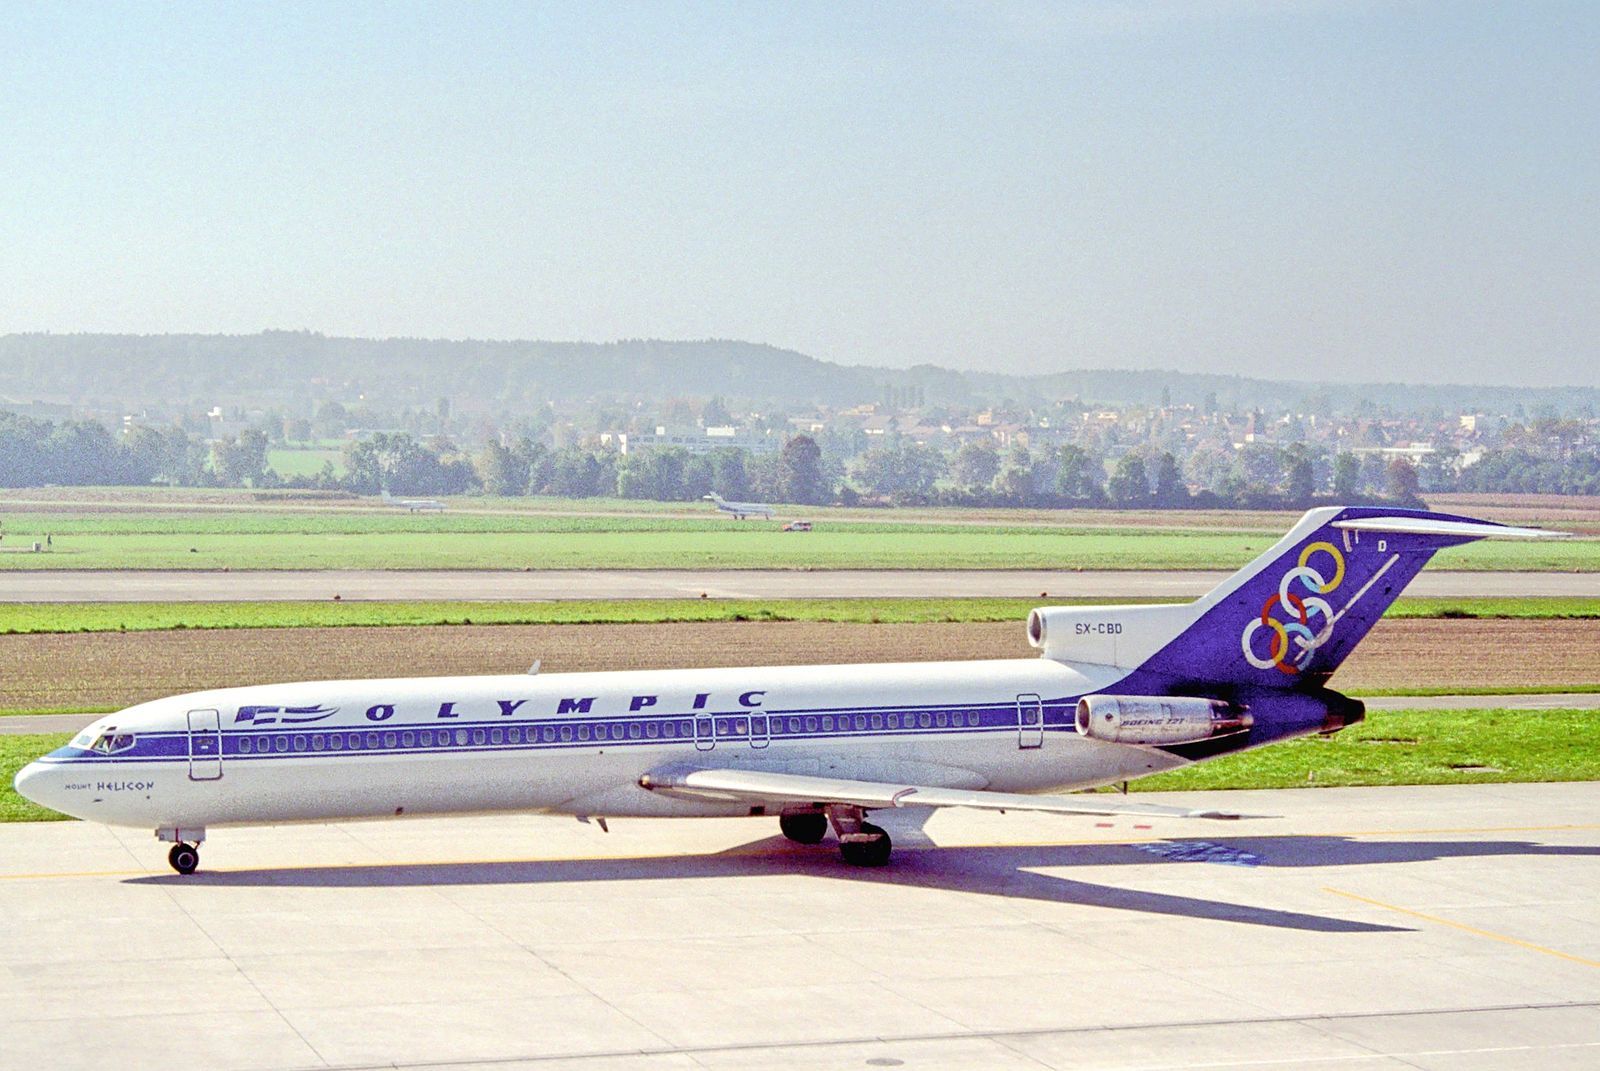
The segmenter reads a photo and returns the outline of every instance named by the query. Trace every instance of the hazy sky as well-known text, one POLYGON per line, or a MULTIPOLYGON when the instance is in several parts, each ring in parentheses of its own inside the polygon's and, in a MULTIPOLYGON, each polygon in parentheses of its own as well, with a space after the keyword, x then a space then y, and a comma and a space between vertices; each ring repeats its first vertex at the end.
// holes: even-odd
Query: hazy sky
POLYGON ((1600 384, 1600 3, 1011 2, 966 4, 223 4, 11 5, 0 29, 0 331, 253 331, 269 326, 361 335, 578 339, 723 337, 769 342, 844 362, 1040 371, 1079 367, 1160 367, 1286 377, 1600 384))

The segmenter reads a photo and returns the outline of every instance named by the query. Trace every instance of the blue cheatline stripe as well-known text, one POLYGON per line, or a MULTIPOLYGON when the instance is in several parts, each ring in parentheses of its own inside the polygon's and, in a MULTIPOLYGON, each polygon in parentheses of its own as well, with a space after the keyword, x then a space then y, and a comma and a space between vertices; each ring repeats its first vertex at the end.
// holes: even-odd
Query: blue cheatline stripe
MULTIPOLYGON (((221 731, 222 755, 200 755, 195 758, 246 761, 370 755, 475 753, 643 747, 691 746, 714 739, 714 747, 749 747, 752 739, 768 742, 896 738, 1014 732, 1019 730, 1017 702, 915 706, 724 711, 635 717, 622 716, 513 722, 497 721, 376 723, 358 726, 302 726, 280 729, 229 728, 221 731), (858 729, 843 722, 891 715, 919 721, 928 717, 931 725, 858 729), (690 726, 697 720, 724 723, 745 719, 746 732, 695 737, 690 726), (486 742, 488 732, 510 730, 522 735, 571 732, 571 739, 486 742), (420 734, 484 734, 485 741, 421 745, 420 734), (328 738, 360 738, 360 747, 312 749, 313 737, 328 738), (832 730, 804 728, 804 719, 836 718, 841 724, 832 730), (749 718, 766 716, 770 732, 751 736, 749 718), (771 728, 779 719, 802 721, 799 732, 771 728), (678 728, 678 735, 665 737, 658 730, 670 722, 678 728), (623 737, 611 738, 610 729, 618 726, 629 727, 623 737), (935 722, 940 715, 961 723, 939 727, 935 722), (590 739, 577 739, 581 728, 590 731, 590 739), (966 724, 971 714, 979 716, 977 725, 966 724), (403 744, 403 734, 412 734, 412 745, 403 744), (293 748, 296 737, 304 742, 301 751, 293 748), (648 736, 649 725, 658 727, 657 736, 648 736), (387 737, 395 737, 394 746, 383 746, 387 737), (377 738, 377 746, 367 746, 368 738, 377 738), (239 750, 247 740, 251 751, 239 750)), ((47 756, 46 761, 107 765, 121 763, 189 761, 190 733, 181 730, 135 734, 135 747, 109 756, 69 747, 47 756)), ((1070 715, 1077 697, 1042 700, 1042 732, 1076 731, 1070 715)))

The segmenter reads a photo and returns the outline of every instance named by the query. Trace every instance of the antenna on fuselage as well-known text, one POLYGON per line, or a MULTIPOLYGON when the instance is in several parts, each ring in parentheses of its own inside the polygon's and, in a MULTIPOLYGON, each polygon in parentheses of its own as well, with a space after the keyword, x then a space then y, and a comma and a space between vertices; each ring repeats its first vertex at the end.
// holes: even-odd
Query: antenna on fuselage
POLYGON ((540 671, 542 660, 535 660, 529 667, 527 671, 527 675, 537 675, 540 671))

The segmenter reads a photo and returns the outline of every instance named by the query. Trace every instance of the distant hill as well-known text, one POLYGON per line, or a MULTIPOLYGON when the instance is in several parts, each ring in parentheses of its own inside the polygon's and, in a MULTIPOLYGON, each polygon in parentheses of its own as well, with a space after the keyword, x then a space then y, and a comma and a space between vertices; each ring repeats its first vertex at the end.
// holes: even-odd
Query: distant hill
POLYGON ((14 334, 0 337, 0 399, 122 406, 183 402, 276 405, 359 395, 387 405, 430 405, 440 396, 508 409, 548 400, 628 399, 715 395, 791 407, 853 404, 881 400, 888 388, 913 388, 929 404, 1029 403, 1071 398, 1102 404, 1158 404, 1165 395, 1174 402, 1200 404, 1212 394, 1222 406, 1349 412, 1365 405, 1401 413, 1437 410, 1574 414, 1600 412, 1600 392, 1592 388, 1561 389, 1290 382, 1164 371, 1085 370, 1026 376, 957 371, 926 365, 904 370, 841 365, 772 346, 729 340, 684 341, 628 340, 613 343, 341 338, 306 332, 270 331, 252 335, 14 334))

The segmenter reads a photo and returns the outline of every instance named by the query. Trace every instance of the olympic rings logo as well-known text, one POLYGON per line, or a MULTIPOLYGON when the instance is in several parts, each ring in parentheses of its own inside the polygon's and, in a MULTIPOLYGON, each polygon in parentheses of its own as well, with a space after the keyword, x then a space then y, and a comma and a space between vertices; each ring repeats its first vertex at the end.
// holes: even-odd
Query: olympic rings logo
MULTIPOLYGON (((1303 671, 1319 648, 1331 637, 1336 617, 1329 603, 1321 597, 1337 589, 1345 580, 1346 564, 1343 555, 1332 543, 1319 541, 1306 546, 1300 554, 1297 565, 1283 576, 1278 591, 1264 603, 1259 616, 1248 623, 1240 638, 1245 660, 1258 669, 1276 669, 1290 676, 1303 671), (1264 658, 1257 654, 1255 640, 1257 633, 1264 629, 1271 634, 1270 650, 1264 658), (1324 553, 1331 561, 1331 577, 1312 565, 1313 556, 1324 553), (1279 621, 1272 613, 1281 606, 1291 620, 1279 621), (1298 594, 1294 589, 1297 582, 1306 594, 1298 594)), ((1319 558, 1317 565, 1327 564, 1319 558)))

